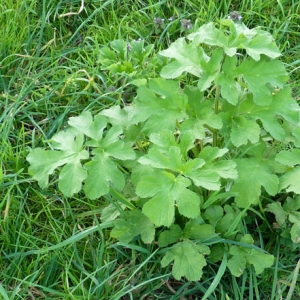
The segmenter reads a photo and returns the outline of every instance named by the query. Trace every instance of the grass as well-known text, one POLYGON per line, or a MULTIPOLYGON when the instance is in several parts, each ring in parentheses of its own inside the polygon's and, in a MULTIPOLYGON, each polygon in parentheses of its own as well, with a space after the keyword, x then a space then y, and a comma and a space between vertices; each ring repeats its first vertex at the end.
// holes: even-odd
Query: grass
MULTIPOLYGON (((206 270, 202 282, 174 281, 170 275, 170 270, 161 268, 155 246, 142 244, 126 245, 118 243, 109 237, 110 223, 99 223, 99 216, 107 200, 91 201, 80 196, 67 200, 55 189, 55 182, 49 190, 40 190, 27 173, 28 165, 25 158, 30 148, 43 145, 47 139, 64 127, 68 118, 88 109, 95 113, 106 107, 120 102, 127 87, 127 81, 102 70, 99 61, 100 49, 115 39, 133 40, 143 38, 145 45, 153 44, 156 52, 167 47, 174 40, 185 33, 181 31, 178 17, 156 34, 153 22, 153 17, 160 17, 166 20, 173 16, 190 19, 195 28, 206 22, 227 16, 230 11, 238 10, 242 13, 245 24, 250 27, 258 25, 272 33, 283 54, 282 58, 288 69, 294 97, 300 100, 300 45, 299 2, 294 0, 262 1, 251 0, 233 1, 228 0, 216 1, 177 0, 145 1, 97 0, 85 1, 82 13, 66 16, 61 15, 79 11, 82 2, 78 0, 66 1, 5 0, 0 5, 0 110, 0 206, 2 213, 0 220, 0 243, 1 255, 0 278, 0 296, 4 299, 199 299, 209 290, 208 299, 299 299, 300 291, 296 283, 299 278, 299 257, 282 236, 271 237, 268 228, 255 227, 261 235, 262 246, 274 252, 276 260, 273 268, 257 277, 251 268, 239 278, 232 277, 225 269, 222 280, 219 265, 212 263, 206 270)), ((150 74, 156 74, 160 69, 153 68, 150 74)))

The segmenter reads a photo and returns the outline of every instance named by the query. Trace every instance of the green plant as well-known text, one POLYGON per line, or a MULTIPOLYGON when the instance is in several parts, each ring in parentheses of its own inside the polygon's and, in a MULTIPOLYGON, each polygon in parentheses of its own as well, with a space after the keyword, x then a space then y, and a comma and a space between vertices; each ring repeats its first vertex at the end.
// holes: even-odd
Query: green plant
MULTIPOLYGON (((272 265, 274 257, 256 245, 255 241, 242 225, 249 209, 256 212, 252 207, 258 205, 264 215, 265 203, 261 200, 266 197, 275 197, 285 190, 298 193, 299 172, 291 167, 299 164, 299 152, 280 150, 287 144, 299 145, 299 106, 291 96, 291 88, 285 84, 288 77, 283 63, 278 59, 280 52, 270 34, 258 28, 250 29, 244 25, 229 19, 221 20, 219 28, 212 23, 204 25, 186 38, 180 38, 159 54, 173 60, 161 69, 161 78, 150 79, 139 87, 133 105, 123 107, 117 106, 105 109, 93 117, 91 112, 85 111, 79 116, 70 118, 68 122, 69 127, 53 136, 48 143, 51 150, 39 148, 33 149, 26 158, 31 164, 29 172, 42 188, 58 184, 58 188, 68 197, 83 191, 88 198, 95 199, 108 195, 111 202, 102 213, 102 221, 115 221, 110 235, 126 243, 139 238, 145 243, 157 243, 162 257, 161 264, 165 267, 172 263, 172 274, 177 280, 184 276, 191 281, 201 279, 203 267, 210 261, 215 262, 223 260, 233 275, 240 276, 248 266, 253 265, 257 275, 272 265), (184 84, 179 80, 184 77, 189 72, 189 81, 197 84, 184 84), (52 176, 56 169, 59 174, 58 178, 52 176)), ((299 235, 298 231, 292 237, 298 241, 299 235)))

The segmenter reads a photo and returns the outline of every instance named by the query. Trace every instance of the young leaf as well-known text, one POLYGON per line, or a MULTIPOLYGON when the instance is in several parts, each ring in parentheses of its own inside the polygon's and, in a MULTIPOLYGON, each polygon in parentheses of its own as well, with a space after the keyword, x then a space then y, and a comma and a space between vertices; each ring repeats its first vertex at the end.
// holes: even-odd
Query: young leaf
POLYGON ((277 222, 279 226, 283 226, 287 220, 288 214, 282 207, 280 202, 275 202, 268 204, 266 209, 264 210, 270 212, 274 214, 277 222))
POLYGON ((200 153, 198 157, 198 158, 202 159, 206 161, 206 163, 202 169, 205 173, 206 170, 212 173, 216 173, 222 178, 230 178, 234 179, 238 177, 237 176, 236 163, 230 160, 221 160, 215 161, 216 159, 221 157, 228 152, 227 148, 220 149, 216 147, 214 147, 206 146, 200 153))
POLYGON ((149 87, 151 90, 152 91, 157 94, 164 97, 170 97, 173 95, 177 95, 178 93, 182 93, 182 91, 178 82, 170 80, 167 81, 161 78, 151 78, 153 79, 149 79, 149 87))
POLYGON ((190 281, 195 281, 199 280, 202 276, 202 271, 203 267, 207 265, 204 255, 211 253, 208 247, 200 244, 195 244, 194 242, 186 240, 182 242, 175 244, 171 249, 167 251, 163 258, 161 262, 162 266, 165 267, 174 261, 172 269, 172 274, 176 280, 180 280, 184 276, 190 281))
POLYGON ((202 70, 200 65, 200 61, 208 58, 204 52, 203 49, 193 44, 194 43, 187 44, 185 38, 178 38, 175 42, 171 44, 169 48, 165 50, 159 52, 160 55, 167 57, 176 59, 176 60, 167 65, 162 68, 160 75, 164 78, 176 78, 184 72, 188 72, 198 77, 201 75, 202 70))
POLYGON ((292 197, 288 197, 283 205, 284 210, 288 211, 289 212, 293 213, 299 210, 300 208, 300 196, 298 196, 291 198, 292 197))
POLYGON ((206 220, 208 220, 210 224, 211 224, 214 228, 219 221, 220 221, 223 216, 224 212, 223 213, 223 208, 219 205, 212 205, 208 207, 203 214, 203 218, 206 220))
POLYGON ((252 29, 249 29, 243 24, 234 23, 232 20, 222 20, 222 24, 226 26, 230 27, 230 33, 227 37, 221 29, 216 28, 213 23, 209 23, 202 26, 194 33, 187 35, 189 39, 199 43, 203 43, 209 45, 222 47, 227 55, 231 57, 235 55, 238 49, 245 49, 247 52, 247 54, 257 61, 260 59, 260 55, 263 54, 272 58, 276 58, 280 56, 280 52, 274 41, 273 37, 267 32, 260 30, 256 28, 252 29))
POLYGON ((103 223, 112 221, 116 219, 121 213, 121 211, 125 210, 126 206, 123 204, 118 204, 118 206, 114 203, 110 203, 109 205, 104 208, 101 212, 101 214, 100 218, 103 223))
POLYGON ((91 161, 87 162, 84 166, 88 171, 88 175, 85 182, 84 190, 88 198, 95 199, 100 197, 108 193, 111 184, 116 187, 117 190, 122 190, 125 184, 124 174, 118 169, 118 166, 111 157, 123 160, 130 160, 135 158, 135 154, 130 145, 126 145, 119 137, 122 132, 121 126, 114 126, 106 132, 106 136, 99 141, 92 140, 87 142, 87 145, 97 147, 91 152, 94 156, 91 161))
POLYGON ((237 227, 231 229, 231 226, 237 221, 240 211, 234 204, 230 205, 225 205, 224 208, 224 216, 218 221, 216 227, 215 225, 215 230, 219 233, 226 233, 227 236, 231 234, 232 231, 229 230, 237 230, 241 227, 237 224, 237 227))
POLYGON ((150 136, 150 140, 154 145, 155 143, 155 147, 161 151, 167 153, 168 151, 172 146, 177 147, 179 146, 175 140, 174 135, 171 130, 165 130, 165 129, 160 132, 151 134, 150 136))
POLYGON ((188 117, 180 126, 180 132, 185 133, 190 131, 194 133, 194 138, 202 140, 206 136, 207 128, 206 124, 211 128, 218 129, 222 129, 222 120, 219 115, 215 114, 211 106, 210 101, 205 101, 202 91, 201 93, 198 88, 193 88, 189 86, 185 88, 185 93, 188 97, 188 105, 187 109, 188 117))
POLYGON ((126 211, 122 213, 120 218, 114 221, 114 227, 111 232, 111 236, 117 238, 122 242, 129 243, 135 236, 141 235, 141 238, 144 243, 151 243, 154 239, 155 232, 155 228, 152 222, 139 210, 134 209, 136 210, 126 211))
POLYGON ((225 51, 229 56, 233 56, 236 52, 236 49, 229 49, 228 46, 228 37, 224 34, 222 30, 216 28, 213 22, 209 22, 211 23, 205 24, 199 28, 196 32, 188 35, 188 39, 193 41, 196 43, 202 43, 213 46, 218 46, 226 49, 225 51))
POLYGON ((225 149, 220 149, 214 148, 207 146, 200 154, 199 156, 200 157, 186 163, 181 170, 182 174, 192 179, 195 185, 203 187, 210 190, 218 190, 220 186, 220 178, 237 178, 237 173, 235 169, 236 164, 232 161, 223 161, 213 162, 212 160, 225 154, 229 150, 225 149), (205 160, 201 158, 204 158, 209 161, 204 165, 205 160))
POLYGON ((289 221, 294 224, 293 225, 291 229, 291 237, 292 241, 296 244, 300 242, 300 214, 298 211, 298 215, 295 211, 294 213, 289 214, 289 221))
POLYGON ((274 256, 258 251, 260 250, 251 249, 250 253, 247 257, 248 262, 254 266, 256 273, 256 274, 260 274, 265 270, 263 269, 268 268, 272 266, 274 261, 274 256))
POLYGON ((246 267, 247 260, 246 257, 248 254, 248 252, 243 248, 237 246, 233 246, 230 248, 230 252, 229 252, 232 256, 228 261, 227 266, 229 269, 232 275, 236 276, 237 277, 241 276, 243 274, 246 267))
POLYGON ((228 160, 220 160, 220 161, 209 163, 208 163, 204 166, 204 170, 206 169, 210 169, 210 170, 215 172, 222 178, 226 178, 235 179, 238 177, 238 173, 236 169, 236 164, 234 161, 228 160))
POLYGON ((198 82, 198 87, 200 91, 204 91, 210 87, 212 82, 213 82, 219 73, 221 67, 221 63, 224 55, 222 49, 218 48, 213 52, 213 53, 209 61, 208 62, 204 61, 201 62, 201 66, 203 70, 203 71, 200 78, 198 82))
POLYGON ((200 153, 198 157, 198 158, 202 159, 206 161, 212 161, 225 155, 228 151, 228 149, 226 148, 221 149, 216 147, 206 146, 200 153))
POLYGON ((192 131, 188 131, 186 132, 180 136, 180 140, 179 147, 183 156, 185 160, 187 160, 189 156, 188 155, 188 151, 194 147, 195 145, 195 137, 192 131))
POLYGON ((282 227, 287 224, 286 223, 287 219, 292 223, 293 223, 293 225, 290 230, 291 237, 292 241, 296 244, 300 242, 300 214, 298 211, 300 207, 300 197, 298 197, 292 198, 288 197, 283 206, 284 207, 282 207, 280 202, 276 202, 274 203, 268 204, 266 211, 273 212, 271 213, 275 214, 276 220, 279 226, 282 227))
POLYGON ((83 168, 79 160, 74 160, 74 161, 67 164, 62 168, 59 175, 58 188, 62 191, 65 196, 70 197, 75 193, 77 193, 81 190, 82 184, 82 183, 87 177, 87 173, 86 169, 83 168))
POLYGON ((181 154, 185 160, 189 158, 188 157, 187 153, 190 149, 194 147, 195 138, 193 133, 190 131, 185 132, 185 133, 180 135, 180 140, 178 145, 178 143, 175 139, 174 135, 171 131, 167 130, 162 130, 161 132, 152 134, 150 136, 150 140, 154 145, 155 143, 155 148, 164 153, 167 155, 171 147, 179 147, 181 154))
POLYGON ((239 95, 237 85, 238 84, 235 79, 237 75, 236 68, 237 61, 237 57, 235 56, 231 57, 227 56, 226 57, 222 66, 222 72, 218 74, 218 75, 215 80, 216 84, 221 86, 221 94, 223 98, 227 100, 230 104, 235 105, 237 104, 239 95))
POLYGON ((153 197, 153 196, 162 191, 163 187, 167 193, 169 192, 173 185, 175 179, 174 175, 168 172, 164 171, 159 171, 157 172, 152 172, 151 174, 141 177, 140 180, 137 185, 136 191, 137 195, 143 198, 153 197))
POLYGON ((32 178, 38 181, 39 186, 44 189, 46 188, 49 182, 49 175, 53 174, 56 168, 66 163, 68 155, 59 151, 51 150, 44 150, 40 148, 36 148, 31 151, 28 155, 26 159, 30 164, 28 171, 32 178))
POLYGON ((184 171, 183 174, 188 177, 193 181, 196 186, 201 186, 209 190, 218 190, 220 187, 220 176, 214 170, 206 169, 205 169, 194 168, 187 171, 184 171))

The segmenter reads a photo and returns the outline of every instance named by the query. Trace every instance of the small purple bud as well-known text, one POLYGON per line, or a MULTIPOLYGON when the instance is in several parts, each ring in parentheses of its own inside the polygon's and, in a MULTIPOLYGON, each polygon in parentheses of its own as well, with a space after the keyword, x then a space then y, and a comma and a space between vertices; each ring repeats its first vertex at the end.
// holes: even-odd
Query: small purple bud
POLYGON ((183 30, 184 28, 184 30, 187 29, 187 30, 191 29, 192 25, 191 24, 191 20, 183 19, 180 20, 183 30))
POLYGON ((164 19, 160 18, 159 16, 158 18, 154 18, 154 24, 159 26, 163 25, 164 21, 164 19))
POLYGON ((233 11, 228 15, 228 19, 230 19, 234 21, 241 21, 242 19, 242 17, 238 11, 233 11))

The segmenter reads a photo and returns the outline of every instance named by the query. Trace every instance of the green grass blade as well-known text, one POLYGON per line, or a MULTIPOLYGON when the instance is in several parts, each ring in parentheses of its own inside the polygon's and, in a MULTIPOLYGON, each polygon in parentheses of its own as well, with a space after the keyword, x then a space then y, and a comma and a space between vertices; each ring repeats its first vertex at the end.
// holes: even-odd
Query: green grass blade
POLYGON ((220 282, 225 272, 227 264, 227 254, 225 251, 223 257, 222 262, 214 279, 210 286, 204 295, 202 299, 205 300, 213 293, 220 282))

